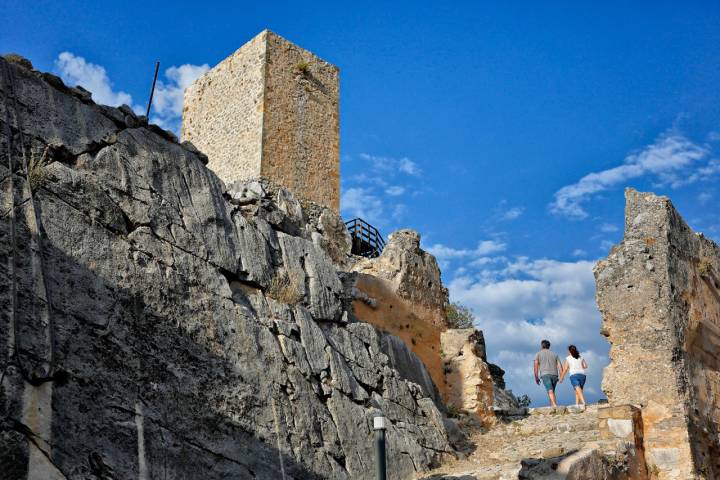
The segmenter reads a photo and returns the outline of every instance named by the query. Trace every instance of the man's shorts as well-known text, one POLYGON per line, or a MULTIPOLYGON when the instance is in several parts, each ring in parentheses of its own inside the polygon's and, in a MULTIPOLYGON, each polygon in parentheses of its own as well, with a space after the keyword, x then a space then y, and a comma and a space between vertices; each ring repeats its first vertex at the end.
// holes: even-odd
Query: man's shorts
POLYGON ((542 375, 541 378, 542 382, 545 387, 547 391, 554 391, 556 386, 558 382, 558 376, 549 374, 547 375, 542 375))
POLYGON ((570 376, 570 380, 573 387, 578 387, 578 385, 581 389, 585 387, 584 386, 586 381, 586 375, 582 374, 574 374, 570 376))

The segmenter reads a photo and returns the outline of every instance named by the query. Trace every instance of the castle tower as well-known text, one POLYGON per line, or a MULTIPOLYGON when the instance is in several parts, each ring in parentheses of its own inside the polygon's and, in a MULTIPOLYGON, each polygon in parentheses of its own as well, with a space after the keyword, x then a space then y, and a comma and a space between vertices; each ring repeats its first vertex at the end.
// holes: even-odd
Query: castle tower
POLYGON ((226 183, 241 179, 264 177, 288 188, 296 195, 339 211, 339 69, 272 32, 265 30, 194 82, 185 92, 182 128, 182 140, 189 140, 209 157, 209 166, 226 183))

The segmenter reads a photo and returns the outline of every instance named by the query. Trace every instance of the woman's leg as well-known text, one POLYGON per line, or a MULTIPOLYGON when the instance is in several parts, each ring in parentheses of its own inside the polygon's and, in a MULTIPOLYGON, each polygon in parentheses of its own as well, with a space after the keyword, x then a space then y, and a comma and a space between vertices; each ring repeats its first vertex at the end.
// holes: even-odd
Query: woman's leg
POLYGON ((579 404, 585 405, 585 401, 582 387, 578 386, 575 388, 576 398, 576 403, 579 404))

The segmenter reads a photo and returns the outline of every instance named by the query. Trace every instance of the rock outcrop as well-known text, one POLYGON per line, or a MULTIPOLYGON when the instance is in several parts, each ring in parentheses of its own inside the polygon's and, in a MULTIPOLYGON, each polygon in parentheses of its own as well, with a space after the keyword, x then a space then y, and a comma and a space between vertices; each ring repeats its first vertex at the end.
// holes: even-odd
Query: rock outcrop
POLYGON ((351 270, 378 278, 387 280, 390 284, 393 291, 397 293, 400 297, 410 302, 417 316, 424 321, 442 328, 448 327, 445 309, 448 303, 448 291, 442 284, 440 272, 436 259, 432 255, 420 248, 420 235, 415 231, 406 229, 394 232, 390 235, 381 255, 376 258, 365 258, 360 260, 353 266, 351 270))
POLYGON ((604 372, 603 389, 612 405, 628 404, 641 406, 645 458, 652 478, 671 479, 720 478, 720 333, 720 248, 716 244, 690 229, 667 198, 628 189, 626 193, 625 230, 624 238, 596 268, 597 299, 603 319, 602 331, 611 343, 610 356, 611 362, 604 372))
MULTIPOLYGON (((286 191, 251 182, 226 189, 192 146, 177 144, 172 134, 150 125, 123 106, 119 109, 95 105, 86 91, 65 87, 58 78, 0 59, 0 337, 0 470, 7 479, 218 478, 372 479, 372 416, 381 412, 388 418, 389 465, 393 478, 405 478, 429 468, 451 452, 441 413, 425 390, 402 374, 404 360, 386 355, 387 334, 355 319, 350 305, 353 295, 347 291, 335 267, 345 259, 342 230, 332 213, 311 214, 286 191)), ((406 349, 403 358, 416 358, 406 349)))

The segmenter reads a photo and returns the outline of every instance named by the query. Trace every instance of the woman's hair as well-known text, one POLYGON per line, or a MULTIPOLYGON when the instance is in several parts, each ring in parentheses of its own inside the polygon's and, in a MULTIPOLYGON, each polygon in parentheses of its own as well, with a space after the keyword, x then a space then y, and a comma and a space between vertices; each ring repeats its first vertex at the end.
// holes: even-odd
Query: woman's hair
POLYGON ((570 353, 573 358, 578 359, 580 356, 579 352, 576 346, 574 345, 570 345, 568 348, 568 349, 570 353))

